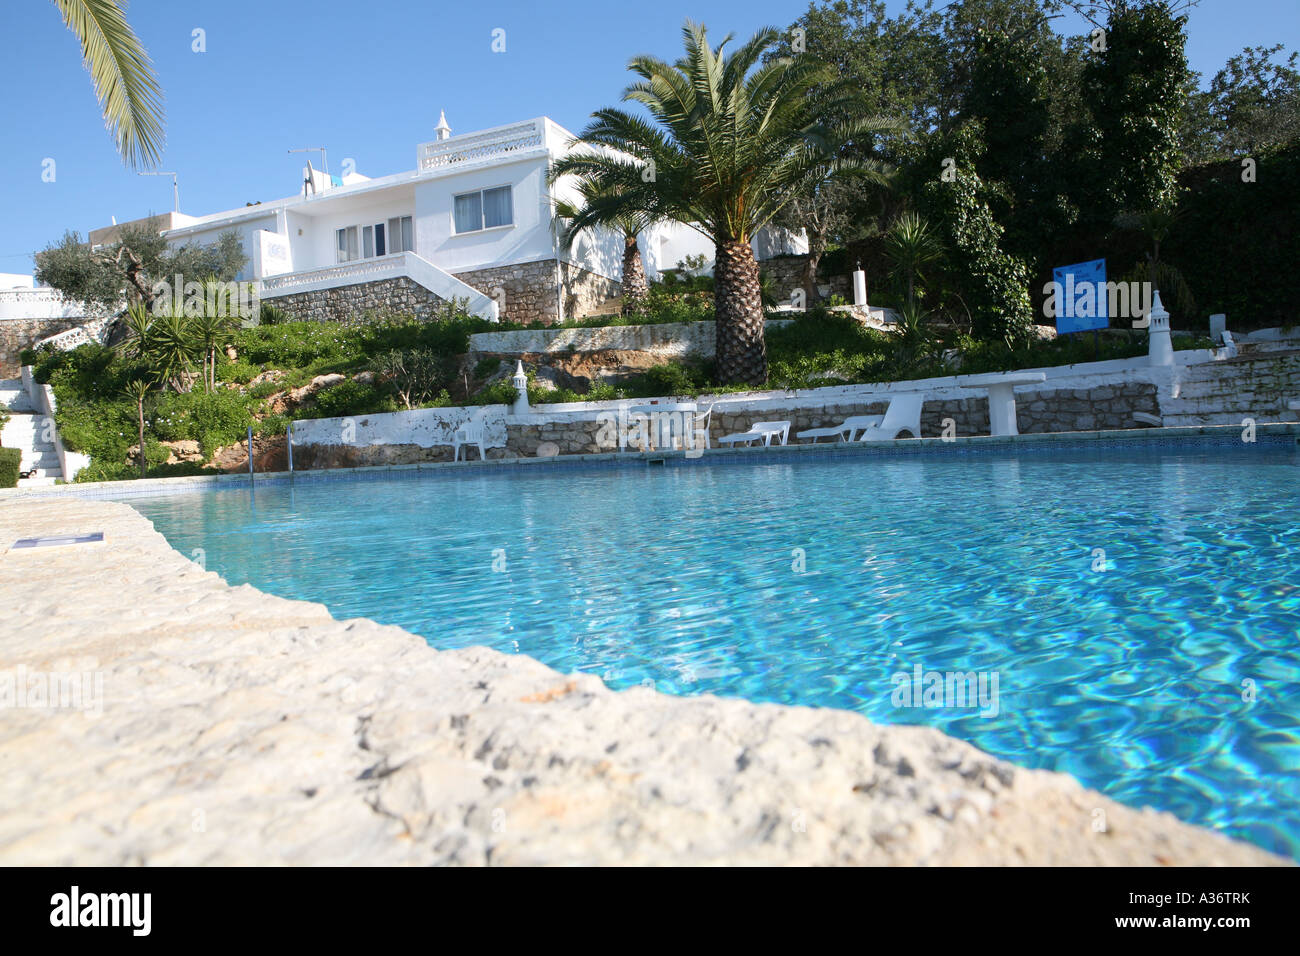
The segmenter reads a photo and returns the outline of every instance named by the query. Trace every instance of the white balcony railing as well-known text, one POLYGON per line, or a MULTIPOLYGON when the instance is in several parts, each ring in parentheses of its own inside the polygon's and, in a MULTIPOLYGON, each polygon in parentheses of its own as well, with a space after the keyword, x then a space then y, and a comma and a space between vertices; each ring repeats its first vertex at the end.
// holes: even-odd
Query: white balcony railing
POLYGON ((260 288, 262 297, 308 291, 320 288, 329 288, 397 277, 405 274, 404 253, 375 259, 358 261, 315 270, 288 273, 260 279, 260 288))
POLYGON ((454 136, 444 140, 421 144, 419 148, 419 171, 423 171, 482 161, 506 154, 532 148, 542 147, 545 142, 545 132, 541 120, 534 120, 480 133, 454 136))

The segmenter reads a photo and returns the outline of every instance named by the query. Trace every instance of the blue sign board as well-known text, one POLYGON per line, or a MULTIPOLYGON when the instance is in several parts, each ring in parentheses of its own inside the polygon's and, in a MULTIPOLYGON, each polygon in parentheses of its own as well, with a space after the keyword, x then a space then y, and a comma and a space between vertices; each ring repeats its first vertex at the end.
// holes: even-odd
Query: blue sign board
POLYGON ((1091 261, 1053 269, 1056 327, 1059 334, 1107 328, 1109 323, 1109 300, 1106 279, 1105 259, 1091 261))

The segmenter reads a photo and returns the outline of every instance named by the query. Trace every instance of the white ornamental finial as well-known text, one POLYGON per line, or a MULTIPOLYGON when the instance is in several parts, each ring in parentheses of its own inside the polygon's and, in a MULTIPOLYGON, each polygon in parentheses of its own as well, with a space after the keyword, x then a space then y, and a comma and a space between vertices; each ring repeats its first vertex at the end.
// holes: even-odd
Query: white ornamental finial
POLYGON ((440 110, 440 117, 439 122, 435 130, 438 140, 444 140, 450 137, 451 133, 451 129, 446 119, 444 110, 440 110))

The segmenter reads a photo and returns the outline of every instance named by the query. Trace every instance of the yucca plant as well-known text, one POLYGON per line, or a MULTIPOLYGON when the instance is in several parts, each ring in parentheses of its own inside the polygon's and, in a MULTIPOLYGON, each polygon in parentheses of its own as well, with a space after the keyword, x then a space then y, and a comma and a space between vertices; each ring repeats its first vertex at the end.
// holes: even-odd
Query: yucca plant
POLYGON ((89 73, 107 127, 125 163, 133 167, 155 165, 160 157, 164 140, 164 115, 161 91, 147 53, 128 23, 119 0, 53 0, 65 23, 80 43, 85 67, 89 73))
POLYGON ((885 236, 884 251, 893 266, 901 284, 905 285, 907 306, 916 307, 915 287, 918 281, 924 281, 923 270, 941 258, 943 249, 940 239, 929 227, 925 220, 913 212, 905 212, 896 219, 885 236))
POLYGON ((187 324, 193 347, 200 353, 204 388, 205 393, 211 393, 216 387, 217 352, 233 342, 238 326, 232 292, 213 277, 205 281, 205 302, 216 302, 217 307, 215 311, 206 308, 201 315, 190 318, 187 324))
POLYGON ((617 107, 598 110, 579 140, 598 149, 573 154, 567 171, 611 178, 625 188, 602 203, 602 216, 625 208, 694 225, 713 239, 718 380, 722 383, 765 384, 767 365, 759 271, 750 243, 813 176, 856 164, 841 157, 843 147, 896 124, 865 117, 831 126, 822 117, 861 114, 840 108, 854 100, 849 92, 825 94, 837 89, 831 67, 804 53, 792 58, 773 56, 782 36, 775 28, 764 28, 732 52, 726 52, 732 36, 711 47, 705 27, 688 21, 683 28, 685 54, 674 65, 650 56, 633 57, 628 68, 641 79, 625 88, 623 100, 639 104, 649 115, 649 121, 617 107))
POLYGON ((147 367, 160 385, 172 387, 177 393, 184 390, 191 376, 194 358, 198 355, 200 347, 196 342, 191 323, 183 314, 168 312, 158 316, 141 303, 129 307, 123 320, 127 336, 119 347, 127 357, 140 361, 147 367))

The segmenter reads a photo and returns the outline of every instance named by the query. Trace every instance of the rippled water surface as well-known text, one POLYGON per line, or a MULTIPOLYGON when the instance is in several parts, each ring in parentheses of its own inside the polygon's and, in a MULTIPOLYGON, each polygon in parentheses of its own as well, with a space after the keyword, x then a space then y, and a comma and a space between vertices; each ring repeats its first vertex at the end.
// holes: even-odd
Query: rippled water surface
POLYGON ((396 479, 309 481, 133 501, 184 554, 201 547, 209 569, 276 594, 324 602, 338 617, 363 616, 409 628, 440 649, 479 644, 532 655, 561 671, 591 671, 618 689, 652 679, 660 690, 853 709, 879 722, 929 724, 1021 765, 1064 771, 1127 804, 1152 806, 1300 858, 1300 535, 1296 497, 1300 467, 1293 451, 1261 446, 1182 453, 1136 450, 1038 452, 1022 456, 857 457, 795 462, 591 469, 530 467, 521 475, 472 471, 396 479), (999 678, 996 717, 972 708, 899 708, 893 676, 925 671, 981 671, 999 678))

